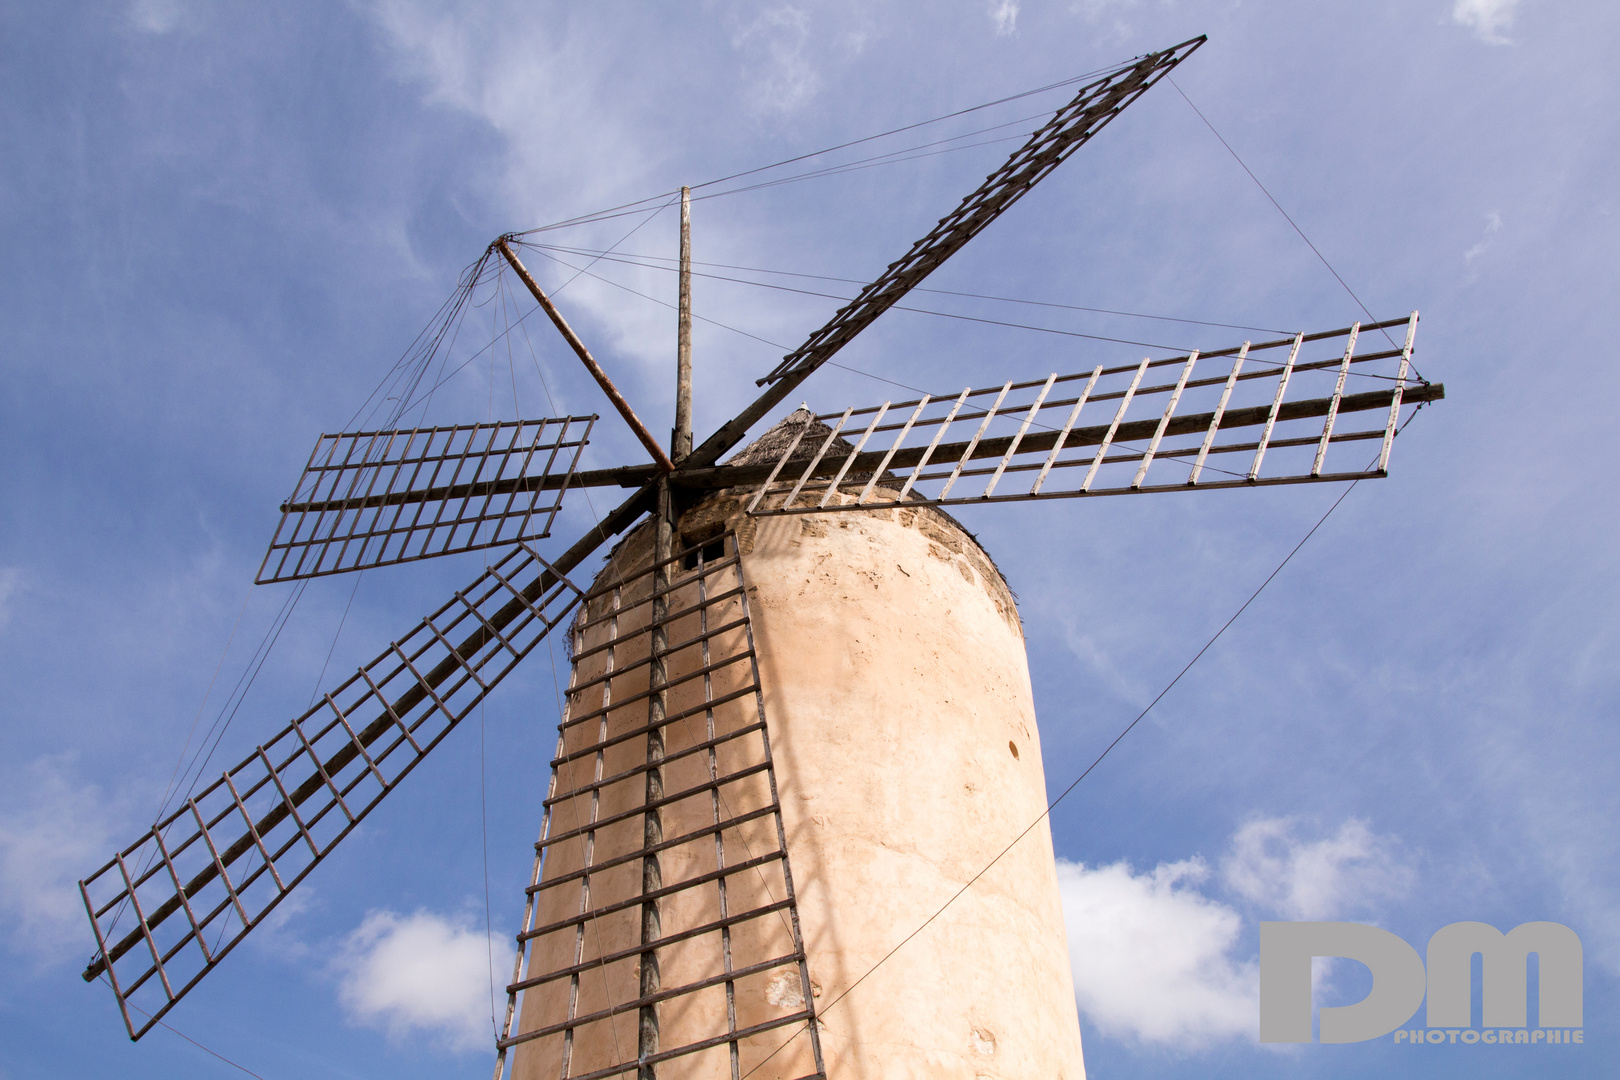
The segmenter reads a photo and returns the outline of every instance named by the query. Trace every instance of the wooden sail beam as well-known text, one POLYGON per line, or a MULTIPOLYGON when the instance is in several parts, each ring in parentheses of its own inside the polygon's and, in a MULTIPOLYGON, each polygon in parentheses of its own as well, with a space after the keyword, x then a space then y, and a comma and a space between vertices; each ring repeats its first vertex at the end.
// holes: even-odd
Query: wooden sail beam
POLYGON ((98 952, 82 974, 86 982, 108 974, 133 1039, 138 1039, 226 955, 497 682, 558 620, 540 614, 560 598, 565 575, 654 505, 657 485, 647 483, 549 565, 520 547, 456 598, 394 646, 264 746, 286 742, 294 753, 277 764, 259 751, 151 829, 79 884, 98 941, 98 952), (163 987, 143 1026, 132 1022, 128 1000, 155 976, 163 987), (383 788, 355 812, 342 800, 369 776, 383 788), (285 878, 275 867, 302 840, 311 857, 285 878), (164 970, 193 946, 198 951, 177 990, 164 970), (150 954, 130 979, 119 980, 116 965, 144 945, 150 954), (243 908, 246 891, 269 880, 274 893, 252 913, 243 908), (309 832, 333 810, 342 814, 343 825, 316 841, 309 832), (238 791, 231 777, 258 762, 253 792, 238 791), (352 722, 354 710, 370 701, 383 711, 363 728, 352 722), (536 618, 544 623, 535 639, 517 644, 512 639, 514 625, 532 626, 536 618), (406 754, 405 764, 385 781, 378 766, 394 752, 406 754), (230 842, 216 842, 212 832, 232 821, 244 831, 230 842), (535 577, 525 585, 501 574, 519 563, 535 577), (159 934, 162 925, 183 912, 188 918, 180 933, 159 934), (206 948, 204 936, 237 926, 222 946, 206 948), (445 635, 470 621, 476 627, 452 647, 445 635), (266 840, 290 821, 297 828, 272 849, 266 840), (512 656, 489 678, 479 672, 493 657, 512 656), (421 723, 437 714, 443 726, 417 739, 421 723), (201 896, 213 904, 198 921, 192 907, 201 896), (393 677, 406 687, 391 699, 383 693, 393 677), (325 710, 331 713, 310 736, 310 721, 325 710), (137 924, 119 936, 119 922, 132 914, 137 924), (357 700, 344 708, 335 703, 349 691, 357 700), (137 892, 159 902, 143 910, 137 892), (415 665, 442 655, 425 673, 415 665), (356 767, 340 788, 332 779, 356 767), (307 776, 282 776, 294 764, 307 776), (386 660, 390 676, 377 680, 386 660), (441 627, 434 619, 454 613, 441 627))
MULTIPOLYGON (((770 478, 775 464, 678 467, 670 477, 671 485, 684 490, 712 490, 737 486, 756 485, 770 478)), ((534 476, 420 493, 426 498, 462 498, 563 486, 563 477, 534 476)), ((652 465, 641 465, 575 472, 568 482, 571 487, 640 487, 658 475, 652 465)), ((864 452, 855 456, 845 471, 858 475, 915 467, 926 447, 864 452)), ((1336 412, 1340 414, 1386 408, 1392 400, 1391 390, 1341 396, 1336 412)), ((1332 397, 1285 403, 1277 414, 1280 421, 1326 416, 1333 407, 1332 397)), ((1166 438, 1206 430, 1215 417, 1214 411, 1175 417, 1165 427, 1166 438)), ((1221 418, 1221 429, 1265 424, 1270 406, 1226 412, 1221 418)), ((1100 444, 1108 424, 1073 429, 1064 434, 1062 449, 1100 444)), ((1402 404, 1425 404, 1445 398, 1445 384, 1420 384, 1403 390, 1402 404)), ((1024 436, 1017 446, 1020 454, 1057 449, 1058 432, 1038 432, 1024 436)), ((1131 441, 1154 436, 1159 419, 1122 423, 1115 441, 1131 441)), ((1010 447, 1012 437, 982 440, 969 456, 969 460, 1002 457, 1010 447)), ((844 468, 848 455, 822 456, 810 477, 831 476, 844 468)), ((931 460, 960 456, 967 447, 966 441, 936 445, 931 460)), ((379 505, 412 497, 408 494, 376 497, 354 505, 379 505)), ((300 504, 287 509, 322 510, 321 504, 300 504)))
MULTIPOLYGON (((916 467, 927 450, 921 446, 892 451, 866 451, 849 460, 849 455, 828 455, 818 460, 811 477, 830 477, 843 470, 863 476, 877 470, 888 456, 888 468, 903 469, 916 467)), ((775 463, 682 470, 670 478, 675 486, 699 489, 715 489, 761 483, 770 476, 775 463)), ((1382 390, 1341 397, 1337 414, 1384 409, 1390 405, 1394 391, 1382 390)), ((1332 397, 1285 403, 1278 412, 1278 420, 1294 420, 1326 416, 1332 405, 1332 397)), ((1228 411, 1221 420, 1221 429, 1264 425, 1270 413, 1270 406, 1228 411)), ((1174 418, 1165 427, 1165 437, 1201 433, 1209 426, 1214 413, 1208 412, 1174 418)), ((1063 449, 1100 445, 1108 434, 1109 424, 1070 429, 1063 443, 1063 449)), ((1161 421, 1157 418, 1121 423, 1113 441, 1124 442, 1152 439, 1161 421)), ((968 460, 1001 458, 1009 451, 1015 436, 980 440, 968 456, 968 460)), ((1058 433, 1049 431, 1025 435, 1017 446, 1019 454, 1050 452, 1057 444, 1058 433)), ((1404 389, 1403 404, 1421 404, 1444 399, 1445 384, 1425 384, 1404 389)), ((930 461, 950 461, 968 452, 969 441, 938 444, 930 461)))
POLYGON ((517 257, 504 235, 495 242, 495 247, 508 262, 579 358, 662 471, 669 472, 674 467, 669 457, 574 331, 517 257))
POLYGON ((1356 356, 1362 326, 1225 350, 1115 367, 964 391, 954 402, 931 395, 896 406, 893 402, 814 417, 797 413, 800 431, 780 433, 782 443, 796 437, 768 463, 679 472, 670 482, 698 486, 756 486, 748 513, 775 514, 919 504, 950 505, 1353 479, 1384 475, 1401 408, 1444 398, 1443 385, 1407 384, 1418 313, 1409 314, 1404 347, 1356 356), (1382 443, 1374 461, 1354 471, 1325 468, 1331 448, 1369 439, 1382 443), (1301 360, 1301 345, 1334 337, 1346 339, 1331 360, 1301 360), (1342 431, 1335 422, 1356 412, 1387 412, 1386 420, 1370 430, 1342 431), (1084 470, 1084 480, 1055 490, 1043 488, 1053 470, 1084 470), (868 418, 857 446, 835 440, 855 415, 868 418), (1194 380, 1195 365, 1229 354, 1231 367, 1194 380), (1256 441, 1215 440, 1226 429, 1261 428, 1256 441), (1101 405, 1109 423, 1081 425, 1081 410, 1101 405), (1051 400, 1055 384, 1085 384, 1079 396, 1051 400), (1351 376, 1382 388, 1346 395, 1345 386, 1351 376), (1286 396, 1314 385, 1332 392, 1292 402, 1286 396), (1248 457, 1244 463, 1215 467, 1209 458, 1232 454, 1248 457), (1149 368, 1180 365, 1149 385, 1142 384, 1149 368), (885 451, 864 449, 880 431, 891 444, 885 451), (1258 359, 1256 353, 1287 346, 1286 359, 1258 359), (809 456, 798 446, 813 429, 818 452, 809 456), (1008 490, 1018 473, 1034 481, 1026 491, 1008 490), (970 477, 984 486, 970 494, 957 482, 970 477), (1095 447, 1090 456, 1058 456, 1068 449, 1095 447), (1187 399, 1207 410, 1176 414, 1187 399), (1182 467, 1173 483, 1162 476, 1175 462, 1182 467), (913 432, 928 445, 902 446, 913 432), (1148 472, 1158 462, 1159 481, 1149 483, 1148 472), (1035 422, 1042 407, 1049 410, 1044 423, 1035 422), (1315 452, 1301 463, 1302 447, 1315 452), (975 459, 995 464, 973 468, 975 459))

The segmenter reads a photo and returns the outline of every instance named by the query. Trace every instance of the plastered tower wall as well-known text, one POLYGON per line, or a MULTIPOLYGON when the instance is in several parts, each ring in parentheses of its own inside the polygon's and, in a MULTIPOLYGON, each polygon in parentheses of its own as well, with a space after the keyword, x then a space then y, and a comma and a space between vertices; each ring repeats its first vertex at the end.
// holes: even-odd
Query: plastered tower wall
MULTIPOLYGON (((762 518, 745 517, 740 498, 720 494, 682 516, 677 538, 690 545, 735 528, 745 573, 790 858, 830 1078, 1081 1078, 1084 1070, 1049 830, 1042 821, 924 931, 868 973, 1045 810, 1046 795, 1022 634, 1012 596, 982 549, 946 515, 923 509, 762 518)), ((756 1017, 796 1006, 797 988, 778 979, 738 986, 738 1009, 756 1017)), ((803 1076, 812 1064, 802 1034, 752 1074, 762 1079, 803 1076)), ((650 562, 651 532, 645 528, 621 545, 604 576, 650 562)), ((660 1077, 717 1076, 729 1072, 697 1059, 660 1066, 660 1077)), ((786 1029, 760 1035, 744 1055, 744 1072, 787 1040, 786 1029)), ((514 1077, 556 1076, 555 1062, 532 1052, 515 1060, 514 1077)), ((600 949, 633 945, 635 926, 625 918, 600 949)), ((539 998, 526 998, 520 1030, 541 1024, 539 998)), ((606 1036, 634 1041, 633 1016, 606 1036)), ((680 1038, 680 1018, 665 1016, 665 1042, 680 1038)), ((781 934, 762 920, 757 934, 781 934)))

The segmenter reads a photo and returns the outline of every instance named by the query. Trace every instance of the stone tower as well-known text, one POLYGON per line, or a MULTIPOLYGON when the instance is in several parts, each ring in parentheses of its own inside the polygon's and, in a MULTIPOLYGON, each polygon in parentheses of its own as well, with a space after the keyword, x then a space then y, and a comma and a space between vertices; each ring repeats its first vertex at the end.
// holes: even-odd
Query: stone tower
MULTIPOLYGON (((995 565, 970 534, 942 511, 925 507, 857 513, 749 518, 740 492, 718 492, 679 515, 675 547, 701 549, 728 535, 740 562, 774 769, 731 787, 725 813, 740 816, 776 789, 827 1075, 832 1078, 1083 1078, 1084 1068, 1049 829, 1043 821, 913 939, 897 947, 1045 811, 1046 794, 1022 632, 1013 596, 995 565)), ((629 859, 594 876, 588 904, 618 913, 535 944, 528 970, 586 968, 572 985, 524 997, 519 1033, 635 997, 635 958, 589 967, 590 957, 616 957, 635 948, 641 867, 629 859)), ((623 707, 600 707, 600 732, 646 724, 646 653, 601 652, 594 629, 636 620, 651 586, 600 592, 652 564, 653 529, 643 525, 614 551, 576 625, 574 686, 596 679, 623 707)), ((642 780, 558 802, 550 831, 565 836, 571 822, 624 820, 592 832, 592 850, 576 837, 549 854, 542 882, 580 876, 584 860, 602 864, 641 841, 642 780)), ((739 1028, 804 1005, 797 969, 783 968, 738 981, 730 1004, 715 988, 667 1002, 658 1019, 664 1046, 697 1039, 728 1006, 739 1028)), ((566 1052, 572 1077, 624 1058, 637 1039, 637 1015, 628 1011, 576 1032, 571 1047, 543 1039, 517 1046, 512 1073, 519 1080, 558 1076, 566 1052)), ((700 778, 705 754, 690 749, 753 720, 751 700, 714 709, 707 732, 690 717, 669 725, 661 789, 671 793, 700 778)), ((783 1080, 815 1071, 802 1024, 742 1040, 740 1074, 783 1080)), ((781 915, 730 928, 726 946, 738 959, 792 951, 791 927, 781 915)), ((696 939, 659 951, 662 986, 696 984, 702 948, 696 939)), ((730 1076, 722 1046, 658 1064, 658 1077, 730 1076)), ((661 837, 682 836, 722 810, 705 797, 664 808, 661 837)), ((731 907, 780 900, 783 882, 761 872, 729 878, 731 907)), ((702 658, 671 659, 668 716, 700 712, 688 706, 702 658)), ((764 816, 728 833, 733 862, 773 847, 774 825, 764 816)), ((563 925, 579 908, 577 891, 540 891, 532 926, 563 925)), ((706 847, 664 849, 662 881, 698 874, 706 847)), ((798 411, 738 457, 744 463, 779 452, 787 431, 812 420, 798 411)), ((642 748, 632 739, 607 750, 600 777, 635 770, 642 748)), ((666 900, 662 926, 716 925, 716 912, 681 911, 682 896, 666 900)), ((669 641, 693 640, 700 628, 675 622, 669 641)), ((682 610, 682 591, 672 585, 671 611, 682 610)))

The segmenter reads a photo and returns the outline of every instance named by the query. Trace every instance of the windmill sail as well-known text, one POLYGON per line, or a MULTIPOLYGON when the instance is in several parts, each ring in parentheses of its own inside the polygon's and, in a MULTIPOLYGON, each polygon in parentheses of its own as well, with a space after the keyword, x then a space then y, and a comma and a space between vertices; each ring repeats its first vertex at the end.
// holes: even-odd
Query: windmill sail
POLYGON ((855 336, 899 300, 1102 129, 1109 122, 1205 42, 1202 35, 1157 53, 1149 54, 1085 86, 1000 167, 901 257, 759 382, 773 384, 758 400, 709 438, 689 458, 691 465, 710 466, 741 439, 749 428, 855 336))
POLYGON ((258 574, 257 583, 302 579, 545 538, 597 417, 589 416, 322 435, 287 504, 258 574))
POLYGON ((84 974, 86 982, 105 974, 117 997, 132 1039, 138 1039, 241 941, 577 603, 580 593, 526 545, 519 545, 431 616, 313 707, 79 884, 98 943, 98 954, 84 974))
POLYGON ((1138 363, 899 402, 815 417, 834 426, 806 427, 781 451, 748 506, 757 515, 795 514, 917 504, 950 505, 1347 480, 1385 476, 1401 407, 1441 399, 1444 386, 1407 384, 1418 316, 1408 318, 1138 363), (1404 325, 1403 346, 1365 349, 1369 333, 1404 325))
POLYGON ((667 1061, 679 1076, 745 1076, 785 1043, 772 1075, 823 1077, 825 1073, 777 786, 743 574, 734 534, 726 533, 669 560, 608 581, 586 598, 572 630, 573 668, 526 906, 496 1074, 513 1055, 514 1075, 566 1076, 579 1080, 650 1074, 667 1061))

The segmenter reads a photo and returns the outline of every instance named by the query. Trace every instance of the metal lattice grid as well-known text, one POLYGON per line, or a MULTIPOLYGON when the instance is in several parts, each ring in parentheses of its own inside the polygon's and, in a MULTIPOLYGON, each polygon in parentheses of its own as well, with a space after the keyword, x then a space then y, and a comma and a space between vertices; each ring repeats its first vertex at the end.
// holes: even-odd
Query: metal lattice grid
POLYGON ((312 870, 578 602, 580 593, 523 544, 481 574, 471 585, 297 719, 80 883, 100 951, 83 975, 88 981, 106 973, 133 1040, 151 1028, 312 870))
POLYGON ((802 368, 814 369, 970 240, 1093 137, 1115 117, 1205 42, 1202 36, 1155 54, 1150 54, 1083 87, 975 190, 898 260, 799 348, 782 360, 760 383, 772 382, 802 368))
POLYGON ((290 498, 256 578, 257 583, 302 579, 545 538, 597 417, 587 416, 327 435, 321 436, 290 498))
POLYGON ((1438 399, 1444 387, 1408 383, 1418 315, 1402 319, 1157 360, 1034 380, 817 416, 833 426, 807 423, 786 447, 748 506, 757 515, 807 513, 921 503, 948 505, 1348 480, 1385 475, 1401 407, 1438 399), (1404 326, 1405 344, 1365 350, 1369 332, 1404 326), (1372 422, 1355 426, 1348 417, 1367 412, 1372 422))
POLYGON ((806 1038, 790 1038, 772 1062, 782 1075, 824 1076, 812 985, 802 939, 736 535, 729 533, 592 592, 572 630, 573 667, 501 1037, 497 1079, 511 1056, 513 1078, 552 1077, 589 1080, 622 1075, 740 1079, 783 1043, 756 1037, 802 1024, 806 1038))

